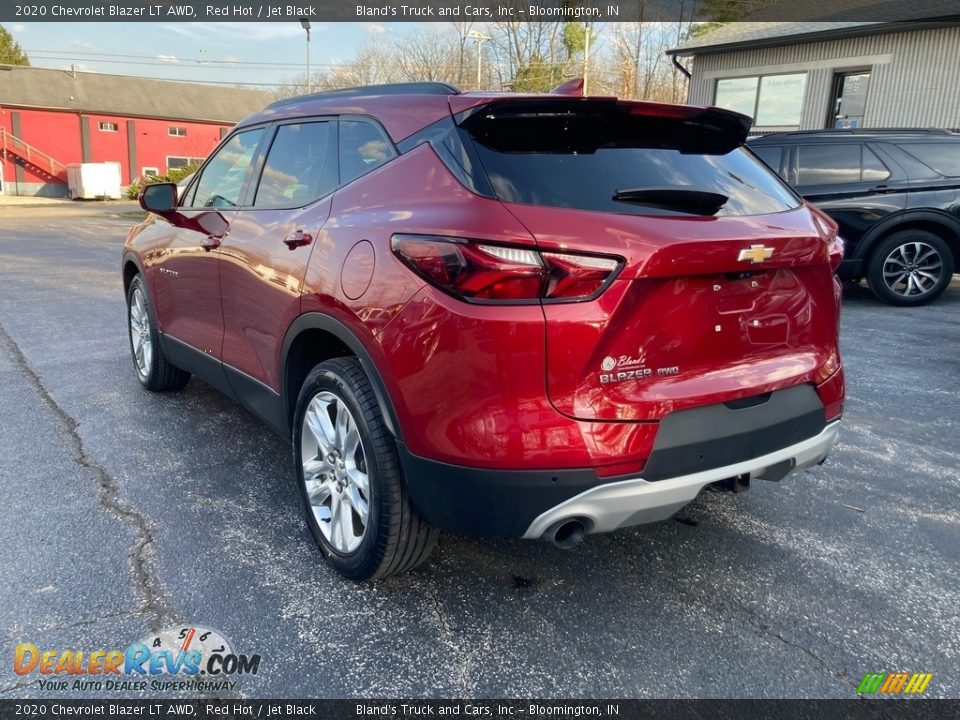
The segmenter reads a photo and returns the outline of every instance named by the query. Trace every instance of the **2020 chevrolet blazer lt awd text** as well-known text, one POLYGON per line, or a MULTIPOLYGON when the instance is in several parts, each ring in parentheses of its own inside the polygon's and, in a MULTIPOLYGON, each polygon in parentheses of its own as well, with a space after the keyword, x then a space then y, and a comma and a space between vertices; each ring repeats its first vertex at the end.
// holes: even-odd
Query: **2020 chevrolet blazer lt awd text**
POLYGON ((835 442, 845 394, 837 342, 840 288, 833 273, 843 256, 834 221, 805 203, 743 146, 751 120, 732 111, 564 95, 463 94, 444 84, 414 84, 335 91, 280 101, 240 123, 209 157, 182 194, 169 183, 146 186, 139 201, 151 214, 127 237, 122 263, 134 367, 141 384, 153 392, 179 389, 194 374, 246 406, 292 444, 308 524, 328 561, 349 579, 374 579, 413 568, 427 559, 441 528, 471 534, 541 538, 569 547, 584 535, 667 518, 711 484, 779 478, 823 460, 835 442))

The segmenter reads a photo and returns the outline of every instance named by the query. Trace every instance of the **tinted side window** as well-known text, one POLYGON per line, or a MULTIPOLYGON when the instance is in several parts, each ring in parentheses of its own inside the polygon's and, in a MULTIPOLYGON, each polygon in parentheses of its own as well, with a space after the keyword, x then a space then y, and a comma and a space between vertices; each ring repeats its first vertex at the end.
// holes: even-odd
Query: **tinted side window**
POLYGON ((890 172, 883 164, 877 155, 867 146, 862 146, 862 181, 869 182, 880 181, 886 179, 890 176, 890 172))
POLYGON ((332 138, 333 123, 329 122, 311 122, 298 124, 280 125, 266 158, 253 206, 262 208, 303 206, 331 192, 337 186, 337 174, 332 138))
POLYGON ((830 144, 828 145, 799 145, 798 150, 798 186, 853 183, 861 181, 861 153, 859 144, 830 144))
POLYGON ((369 121, 341 119, 339 125, 340 184, 345 184, 363 175, 395 157, 396 153, 392 143, 379 126, 369 121))
POLYGON ((952 177, 960 177, 960 142, 954 143, 923 143, 899 144, 901 148, 915 157, 941 175, 952 177))
POLYGON ((251 169, 251 164, 259 142, 264 132, 263 127, 248 131, 237 133, 220 149, 204 168, 190 203, 190 207, 234 207, 240 204, 240 196, 245 182, 251 169))
POLYGON ((772 169, 776 172, 780 173, 781 162, 783 151, 783 146, 750 146, 751 150, 772 169))

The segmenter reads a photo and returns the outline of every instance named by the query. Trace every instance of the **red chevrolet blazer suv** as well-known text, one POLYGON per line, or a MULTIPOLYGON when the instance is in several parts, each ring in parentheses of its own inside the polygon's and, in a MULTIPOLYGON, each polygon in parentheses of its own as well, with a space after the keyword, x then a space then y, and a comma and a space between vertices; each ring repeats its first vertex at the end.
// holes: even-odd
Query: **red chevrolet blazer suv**
POLYGON ((130 232, 121 257, 132 355, 139 382, 150 391, 177 390, 194 374, 248 408, 292 444, 307 522, 329 563, 349 579, 368 580, 406 571, 427 560, 441 529, 467 534, 540 538, 568 548, 590 534, 668 518, 710 484, 742 489, 754 478, 774 480, 824 460, 837 438, 845 391, 837 337, 841 289, 833 273, 843 257, 835 222, 805 203, 743 145, 751 119, 726 110, 577 96, 461 93, 446 84, 419 83, 338 90, 279 101, 235 126, 182 191, 171 184, 149 184, 139 198, 149 217, 130 232))

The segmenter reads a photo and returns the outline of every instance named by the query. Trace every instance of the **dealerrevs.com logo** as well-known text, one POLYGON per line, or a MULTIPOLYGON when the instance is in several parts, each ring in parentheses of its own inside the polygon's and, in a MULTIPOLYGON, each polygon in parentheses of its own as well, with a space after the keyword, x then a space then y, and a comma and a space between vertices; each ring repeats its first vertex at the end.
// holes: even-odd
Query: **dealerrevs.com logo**
POLYGON ((199 626, 167 628, 154 635, 150 635, 122 650, 116 649, 43 649, 32 643, 19 643, 14 650, 14 672, 21 676, 36 674, 40 676, 38 686, 40 690, 157 691, 184 690, 232 690, 238 684, 229 678, 240 675, 256 675, 260 668, 261 654, 237 654, 227 639, 217 631, 199 626))

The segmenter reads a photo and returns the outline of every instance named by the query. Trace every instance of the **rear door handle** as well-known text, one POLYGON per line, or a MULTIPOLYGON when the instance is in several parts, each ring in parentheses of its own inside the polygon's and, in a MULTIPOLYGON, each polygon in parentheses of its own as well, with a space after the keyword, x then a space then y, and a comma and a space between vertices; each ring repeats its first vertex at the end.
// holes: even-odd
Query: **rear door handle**
POLYGON ((200 246, 206 251, 210 251, 219 248, 221 244, 221 238, 211 235, 208 236, 200 242, 200 246))
POLYGON ((297 247, 308 245, 314 240, 310 234, 299 229, 287 235, 283 240, 283 241, 291 251, 297 247))
POLYGON ((872 192, 881 193, 888 193, 897 191, 897 189, 885 184, 875 185, 871 190, 872 192))

